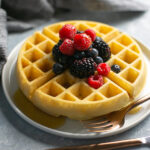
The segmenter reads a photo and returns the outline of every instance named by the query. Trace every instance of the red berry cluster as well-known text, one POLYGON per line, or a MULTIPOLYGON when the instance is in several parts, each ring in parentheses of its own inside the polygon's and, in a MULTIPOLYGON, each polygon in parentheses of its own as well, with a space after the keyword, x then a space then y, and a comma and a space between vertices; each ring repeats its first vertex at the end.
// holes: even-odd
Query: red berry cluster
POLYGON ((64 41, 63 42, 60 47, 60 50, 63 54, 71 56, 74 54, 75 50, 82 51, 88 50, 88 49, 91 45, 93 40, 94 41, 96 37, 96 35, 95 31, 94 31, 90 29, 85 30, 85 32, 83 33, 77 34, 77 30, 74 25, 69 24, 64 25, 61 29, 60 28, 59 35, 60 39, 64 41))
POLYGON ((88 78, 88 84, 92 87, 96 89, 102 86, 103 84, 103 76, 107 76, 110 71, 110 68, 108 64, 104 63, 100 63, 97 67, 97 69, 98 75, 93 75, 88 78))

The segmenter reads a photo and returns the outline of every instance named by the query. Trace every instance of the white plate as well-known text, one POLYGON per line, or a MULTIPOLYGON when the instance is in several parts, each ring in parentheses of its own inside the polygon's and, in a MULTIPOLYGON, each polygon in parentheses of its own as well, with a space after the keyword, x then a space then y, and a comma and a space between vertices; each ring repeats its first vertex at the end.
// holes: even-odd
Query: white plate
MULTIPOLYGON (((133 115, 127 115, 126 117, 124 126, 118 129, 114 130, 110 132, 102 133, 90 133, 84 128, 83 128, 82 124, 78 121, 67 119, 64 125, 61 127, 57 129, 52 129, 42 125, 32 120, 21 112, 21 110, 14 104, 12 95, 18 88, 15 71, 16 67, 16 62, 18 54, 20 47, 24 41, 23 41, 17 45, 12 51, 9 56, 7 60, 7 62, 4 66, 2 74, 2 83, 5 95, 6 95, 7 99, 11 106, 16 112, 18 114, 25 120, 34 126, 44 131, 61 136, 72 138, 89 139, 93 138, 97 138, 109 136, 117 134, 125 131, 134 126, 140 122, 150 114, 150 102, 145 102, 147 103, 143 104, 142 109, 137 113, 133 115)), ((146 62, 147 66, 150 66, 150 51, 144 45, 139 42, 138 42, 143 52, 146 62)), ((144 95, 149 92, 148 91, 150 83, 150 78, 147 78, 146 86, 145 87, 139 97, 144 95)), ((148 71, 148 77, 150 77, 150 68, 148 71)))

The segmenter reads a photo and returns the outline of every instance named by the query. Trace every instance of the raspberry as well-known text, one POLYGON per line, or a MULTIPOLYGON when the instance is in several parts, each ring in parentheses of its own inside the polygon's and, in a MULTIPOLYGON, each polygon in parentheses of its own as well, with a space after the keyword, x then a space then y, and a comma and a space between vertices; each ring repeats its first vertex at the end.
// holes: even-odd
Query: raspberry
POLYGON ((75 50, 73 45, 73 41, 69 39, 65 39, 59 48, 62 53, 66 55, 71 56, 74 54, 75 50))
POLYGON ((110 71, 110 68, 108 64, 104 63, 100 63, 97 67, 97 70, 100 76, 101 75, 107 76, 110 71))
POLYGON ((87 29, 86 31, 85 29, 85 33, 91 37, 92 41, 95 41, 96 37, 96 35, 95 31, 91 29, 87 29))
POLYGON ((64 40, 68 38, 69 39, 73 39, 77 31, 77 29, 75 28, 76 27, 70 24, 67 24, 65 25, 61 28, 59 32, 59 36, 61 40, 64 40))
POLYGON ((88 84, 92 87, 96 89, 102 86, 103 84, 103 79, 102 75, 93 75, 89 77, 88 80, 88 84))
POLYGON ((80 51, 89 50, 87 49, 91 46, 92 42, 91 39, 88 35, 84 33, 79 33, 81 34, 76 34, 74 38, 74 45, 75 49, 79 50, 80 51))

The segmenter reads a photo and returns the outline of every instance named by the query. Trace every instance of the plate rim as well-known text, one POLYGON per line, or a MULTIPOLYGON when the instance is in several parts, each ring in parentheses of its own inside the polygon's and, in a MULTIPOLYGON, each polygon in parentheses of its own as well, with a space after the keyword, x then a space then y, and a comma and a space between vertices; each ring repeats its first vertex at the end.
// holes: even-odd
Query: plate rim
MULTIPOLYGON (((73 133, 62 131, 55 129, 49 128, 34 121, 24 114, 13 102, 5 84, 5 79, 9 76, 8 73, 5 77, 6 72, 11 72, 7 70, 6 70, 9 63, 10 58, 17 52, 15 51, 19 51, 19 49, 23 43, 26 39, 25 37, 25 39, 18 43, 12 50, 9 54, 7 58, 7 62, 4 64, 2 72, 2 86, 4 93, 5 96, 8 102, 13 109, 16 113, 19 116, 31 125, 39 129, 48 133, 49 133, 60 136, 69 138, 82 139, 92 139, 105 137, 118 134, 130 129, 138 124, 143 120, 150 114, 150 110, 145 113, 144 114, 138 121, 134 123, 129 126, 120 128, 116 130, 109 132, 108 132, 101 134, 93 133, 95 134, 89 134, 73 133)), ((141 48, 141 46, 149 50, 144 44, 135 38, 134 38, 139 45, 141 48)))

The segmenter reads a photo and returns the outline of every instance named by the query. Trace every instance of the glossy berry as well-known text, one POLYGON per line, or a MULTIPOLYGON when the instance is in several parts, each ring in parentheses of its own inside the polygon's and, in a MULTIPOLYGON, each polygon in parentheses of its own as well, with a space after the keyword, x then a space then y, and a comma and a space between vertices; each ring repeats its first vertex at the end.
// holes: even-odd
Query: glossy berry
POLYGON ((98 50, 94 48, 91 48, 87 51, 86 52, 87 57, 91 57, 94 58, 98 56, 98 50))
POLYGON ((56 62, 61 64, 65 67, 66 66, 67 68, 68 64, 69 59, 70 61, 70 56, 69 56, 62 54, 62 53, 59 48, 62 43, 62 41, 59 41, 53 48, 52 52, 53 58, 56 62))
POLYGON ((121 70, 120 66, 116 64, 115 64, 111 66, 111 70, 116 73, 119 73, 121 70))
POLYGON ((92 87, 96 89, 97 89, 102 86, 104 82, 103 83, 103 79, 102 75, 93 75, 89 77, 88 80, 88 84, 92 87))
POLYGON ((98 56, 94 58, 94 60, 96 63, 97 64, 103 63, 103 59, 99 56, 98 56))
POLYGON ((94 49, 95 47, 99 52, 99 56, 102 57, 104 62, 105 62, 110 59, 111 55, 111 51, 109 45, 99 37, 96 37, 96 38, 92 45, 94 49))
POLYGON ((77 60, 73 60, 75 61, 71 64, 70 69, 71 74, 76 77, 81 78, 85 78, 91 76, 89 75, 93 75, 96 69, 95 64, 96 64, 93 59, 94 58, 89 57, 91 58, 84 58, 77 60))
POLYGON ((74 42, 73 41, 69 39, 65 39, 59 48, 62 53, 66 55, 71 56, 74 54, 75 50, 73 44, 74 42))
POLYGON ((97 72, 98 70, 99 75, 107 76, 110 71, 110 68, 108 64, 104 63, 100 63, 97 67, 97 72))
POLYGON ((75 54, 72 56, 76 59, 81 59, 85 57, 85 52, 83 51, 75 51, 75 54))
POLYGON ((91 46, 92 42, 91 39, 87 34, 83 33, 79 34, 76 34, 74 38, 74 48, 80 51, 89 50, 87 49, 91 46))
POLYGON ((95 41, 96 37, 96 35, 95 31, 91 29, 87 29, 86 31, 85 29, 85 33, 91 37, 92 41, 95 41))
POLYGON ((77 31, 77 29, 75 28, 76 27, 70 24, 67 24, 65 25, 61 28, 59 32, 59 36, 61 40, 69 39, 73 39, 77 31))
POLYGON ((77 30, 77 34, 84 33, 84 31, 81 31, 77 30))
POLYGON ((58 63, 57 63, 53 65, 53 71, 56 75, 61 74, 64 70, 64 69, 63 65, 62 65, 58 63))

